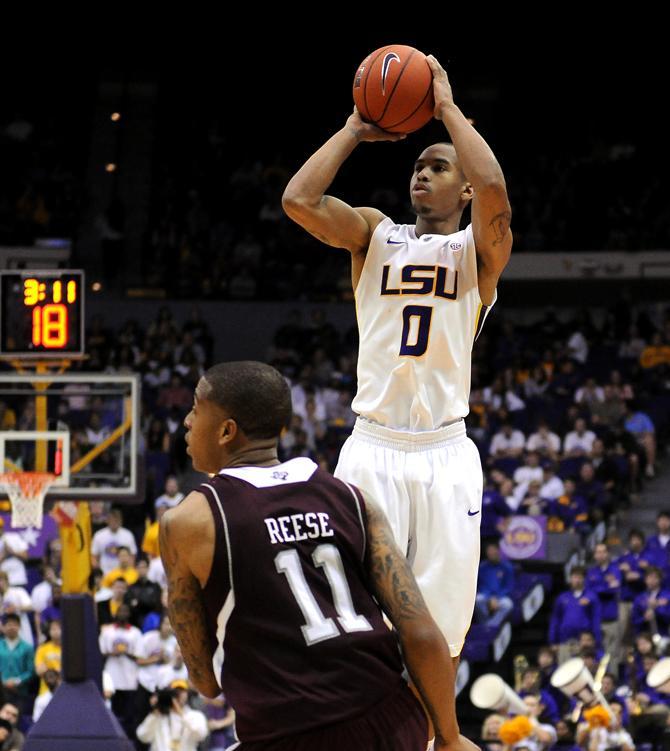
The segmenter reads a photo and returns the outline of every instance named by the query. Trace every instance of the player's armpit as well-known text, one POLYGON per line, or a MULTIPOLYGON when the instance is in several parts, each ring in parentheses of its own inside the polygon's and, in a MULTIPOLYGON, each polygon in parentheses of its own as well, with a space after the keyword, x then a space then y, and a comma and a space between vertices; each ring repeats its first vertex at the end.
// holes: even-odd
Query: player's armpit
POLYGON ((166 574, 168 586, 168 614, 189 673, 190 680, 199 691, 210 699, 219 695, 221 691, 214 674, 212 666, 212 657, 209 647, 209 637, 206 625, 206 615, 200 583, 188 567, 185 542, 190 545, 190 541, 182 534, 178 509, 168 510, 162 518, 160 524, 160 552, 166 574))

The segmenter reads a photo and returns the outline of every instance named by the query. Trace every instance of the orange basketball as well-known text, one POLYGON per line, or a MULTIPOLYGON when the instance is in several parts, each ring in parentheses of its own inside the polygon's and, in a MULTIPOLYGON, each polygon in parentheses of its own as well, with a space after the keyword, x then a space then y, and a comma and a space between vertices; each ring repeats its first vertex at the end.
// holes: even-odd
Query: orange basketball
POLYGON ((434 109, 433 78, 424 54, 413 47, 402 45, 389 45, 378 49, 366 57, 356 71, 353 87, 354 102, 362 118, 387 131, 399 133, 410 133, 422 127, 432 118, 434 109))

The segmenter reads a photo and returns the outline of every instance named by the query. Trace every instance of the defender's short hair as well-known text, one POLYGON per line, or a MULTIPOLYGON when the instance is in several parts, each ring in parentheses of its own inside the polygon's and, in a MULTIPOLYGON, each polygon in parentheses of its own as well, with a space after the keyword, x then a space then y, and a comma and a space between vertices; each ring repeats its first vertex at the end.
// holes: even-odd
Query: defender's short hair
POLYGON ((292 413, 291 393, 287 383, 283 376, 272 366, 257 361, 239 361, 218 364, 205 371, 204 378, 211 388, 206 398, 215 403, 227 411, 247 437, 252 440, 267 439, 277 439, 284 428, 288 427, 292 413))

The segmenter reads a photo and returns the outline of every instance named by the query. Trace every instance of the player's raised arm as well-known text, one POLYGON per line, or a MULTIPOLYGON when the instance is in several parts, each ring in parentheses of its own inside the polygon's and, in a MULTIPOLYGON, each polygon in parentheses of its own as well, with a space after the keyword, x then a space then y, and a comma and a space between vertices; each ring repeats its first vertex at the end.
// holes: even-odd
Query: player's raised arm
MULTIPOLYGON (((179 506, 167 511, 160 520, 160 552, 166 573, 168 586, 168 614, 186 664, 190 680, 200 693, 209 698, 214 698, 222 692, 213 671, 209 637, 206 625, 206 613, 203 601, 201 584, 206 580, 209 570, 206 563, 207 533, 203 512, 207 506, 205 499, 200 493, 192 492, 179 506)), ((210 559, 213 551, 213 541, 210 547, 210 559)))
POLYGON ((447 74, 432 55, 426 58, 433 73, 433 83, 435 102, 435 117, 443 122, 450 135, 465 177, 473 185, 472 220, 473 232, 479 264, 479 283, 480 295, 484 304, 491 304, 497 282, 510 257, 512 244, 512 234, 510 230, 511 212, 503 172, 491 149, 455 104, 447 74))
POLYGON ((429 612, 417 584, 409 564, 394 541, 393 533, 383 512, 367 494, 365 500, 367 543, 366 560, 374 594, 398 633, 406 666, 429 714, 435 731, 435 749, 452 749, 456 751, 476 751, 477 746, 460 735, 455 708, 455 671, 447 642, 429 612))
POLYGON ((354 253, 366 252, 374 228, 383 218, 383 214, 375 209, 354 209, 342 200, 325 194, 341 166, 361 141, 399 140, 405 136, 386 132, 362 120, 355 109, 343 128, 333 135, 300 169, 289 182, 283 194, 282 205, 288 216, 322 242, 335 247, 344 248, 354 253))

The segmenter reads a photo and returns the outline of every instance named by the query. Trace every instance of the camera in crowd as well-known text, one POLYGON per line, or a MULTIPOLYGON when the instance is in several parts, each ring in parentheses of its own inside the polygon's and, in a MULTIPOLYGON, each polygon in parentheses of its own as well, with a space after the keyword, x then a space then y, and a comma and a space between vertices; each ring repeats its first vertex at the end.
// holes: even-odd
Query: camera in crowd
POLYGON ((169 715, 173 706, 173 702, 176 697, 176 691, 172 689, 163 689, 156 692, 157 700, 155 708, 162 714, 169 715))

